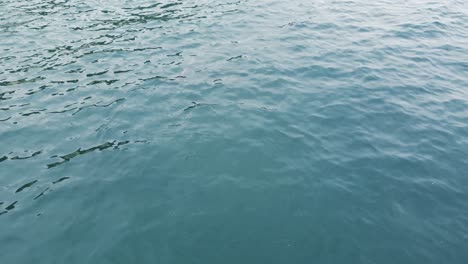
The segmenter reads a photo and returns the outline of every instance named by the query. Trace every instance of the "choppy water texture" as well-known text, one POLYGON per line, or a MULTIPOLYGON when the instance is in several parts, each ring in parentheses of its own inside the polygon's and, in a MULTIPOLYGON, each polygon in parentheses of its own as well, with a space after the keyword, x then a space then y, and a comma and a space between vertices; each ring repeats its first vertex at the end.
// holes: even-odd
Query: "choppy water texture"
POLYGON ((179 1, 102 1, 82 0, 20 1, 0 1, 0 263, 9 263, 318 263, 468 263, 468 5, 463 1, 389 1, 285 1, 271 0, 211 1, 201 0, 179 1))

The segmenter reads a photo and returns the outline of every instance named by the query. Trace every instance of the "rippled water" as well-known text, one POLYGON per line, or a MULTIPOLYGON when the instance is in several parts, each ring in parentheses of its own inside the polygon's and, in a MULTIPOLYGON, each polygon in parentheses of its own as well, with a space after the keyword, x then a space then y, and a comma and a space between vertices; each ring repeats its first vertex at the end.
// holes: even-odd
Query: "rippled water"
POLYGON ((468 263, 468 5, 463 1, 383 0, 317 1, 252 0, 130 1, 54 0, 0 1, 0 263, 386 263, 468 263))

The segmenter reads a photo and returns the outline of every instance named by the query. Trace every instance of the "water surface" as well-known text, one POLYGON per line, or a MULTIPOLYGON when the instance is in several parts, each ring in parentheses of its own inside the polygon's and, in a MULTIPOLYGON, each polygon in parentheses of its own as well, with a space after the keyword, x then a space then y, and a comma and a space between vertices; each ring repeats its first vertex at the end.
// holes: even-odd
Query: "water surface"
POLYGON ((468 259, 468 21, 468 6, 464 1, 382 0, 318 1, 240 0, 141 1, 39 0, 22 1, 0 0, 0 263, 34 263, 366 263, 465 263, 468 259))

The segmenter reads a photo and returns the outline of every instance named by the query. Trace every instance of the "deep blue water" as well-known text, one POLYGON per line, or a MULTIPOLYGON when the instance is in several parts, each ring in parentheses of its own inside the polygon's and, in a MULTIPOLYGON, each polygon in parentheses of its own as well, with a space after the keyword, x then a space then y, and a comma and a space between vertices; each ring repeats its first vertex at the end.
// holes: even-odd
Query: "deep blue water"
POLYGON ((287 263, 468 264, 468 5, 463 1, 384 0, 314 1, 259 0, 219 1, 196 0, 184 1, 0 0, 0 264, 126 263, 287 263))

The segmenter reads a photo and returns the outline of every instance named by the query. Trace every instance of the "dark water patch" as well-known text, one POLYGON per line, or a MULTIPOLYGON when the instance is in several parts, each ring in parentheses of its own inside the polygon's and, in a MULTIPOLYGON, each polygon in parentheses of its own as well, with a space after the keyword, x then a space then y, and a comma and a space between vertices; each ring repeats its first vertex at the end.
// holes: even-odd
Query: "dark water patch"
POLYGON ((32 90, 32 89, 25 93, 27 95, 32 95, 38 92, 42 91, 48 87, 50 86, 44 85, 42 86, 41 86, 36 90, 32 90))
POLYGON ((94 73, 92 73, 86 74, 86 77, 89 77, 102 75, 108 72, 108 70, 103 71, 94 73))
POLYGON ((125 100, 125 98, 120 98, 106 104, 100 104, 101 102, 95 104, 89 105, 87 105, 83 107, 79 107, 77 111, 76 111, 71 115, 74 115, 78 113, 84 109, 92 107, 104 107, 102 108, 108 107, 114 104, 121 102, 125 100))
POLYGON ((187 107, 183 109, 184 113, 186 111, 192 110, 197 107, 206 106, 213 106, 217 104, 200 103, 194 102, 192 102, 192 105, 187 107))
POLYGON ((155 76, 143 79, 139 79, 142 81, 147 81, 156 80, 163 79, 161 80, 168 79, 168 77, 162 76, 156 75, 158 76, 155 76))
POLYGON ((10 97, 6 97, 4 96, 8 94, 12 94, 16 91, 8 91, 0 93, 0 101, 2 101, 7 100, 12 98, 10 97))
POLYGON ((70 177, 63 177, 53 182, 53 184, 56 184, 65 180, 70 179, 70 177))
POLYGON ((120 80, 116 79, 112 79, 114 80, 96 80, 89 83, 86 85, 95 85, 105 83, 103 84, 110 85, 120 80))
POLYGON ((129 141, 121 141, 123 142, 118 142, 116 145, 116 147, 128 144, 129 143, 131 142, 129 141))
MULTIPOLYGON (((13 81, 6 81, 0 82, 0 86, 9 86, 18 85, 22 84, 35 82, 37 81, 46 79, 46 78, 42 76, 40 76, 33 78, 29 79, 25 78, 13 81)), ((1 95, 0 93, 0 99, 1 97, 2 93, 1 95)))
POLYGON ((34 185, 38 180, 34 180, 34 181, 24 184, 24 185, 17 189, 15 193, 18 193, 24 190, 25 189, 30 187, 34 185))
POLYGON ((76 107, 72 108, 63 110, 54 111, 48 112, 51 113, 64 113, 78 109, 78 107, 76 107))
POLYGON ((139 10, 152 9, 156 7, 157 7, 163 3, 153 3, 155 4, 151 4, 146 6, 143 5, 135 7, 124 7, 121 9, 128 10, 139 10))
POLYGON ((242 58, 244 57, 241 55, 238 56, 232 57, 226 60, 226 61, 230 61, 242 58))
POLYGON ((50 187, 48 187, 41 192, 34 198, 32 199, 35 200, 36 200, 41 197, 49 190, 50 190, 50 187))
POLYGON ((175 57, 182 56, 183 51, 179 51, 181 52, 178 52, 174 54, 169 54, 165 56, 169 57, 175 57))
POLYGON ((79 149, 73 152, 66 155, 59 157, 63 160, 61 161, 49 164, 46 166, 49 168, 55 167, 69 161, 74 158, 78 156, 93 152, 97 150, 101 151, 110 147, 114 146, 114 142, 107 142, 100 145, 83 150, 79 149))
POLYGON ((97 146, 86 149, 83 150, 79 149, 71 153, 61 156, 59 157, 63 160, 61 161, 55 162, 47 165, 47 168, 52 168, 60 165, 69 161, 78 156, 83 155, 94 152, 95 151, 102 151, 106 149, 110 148, 114 146, 117 148, 120 146, 130 143, 130 141, 126 141, 118 142, 114 141, 112 142, 107 142, 97 146))
POLYGON ((66 73, 81 73, 85 71, 84 69, 80 68, 76 69, 75 69, 64 72, 66 73))
POLYGON ((133 70, 117 70, 112 73, 117 74, 130 72, 133 70))
POLYGON ((154 50, 158 50, 163 48, 161 47, 146 47, 144 48, 136 48, 132 50, 135 51, 139 51, 154 50))
POLYGON ((19 156, 15 156, 9 159, 14 160, 22 160, 29 159, 36 156, 41 154, 43 152, 41 151, 37 151, 33 153, 29 156, 25 156, 21 157, 19 156))
POLYGON ((172 7, 183 4, 180 2, 172 2, 174 3, 169 3, 164 5, 159 8, 164 9, 172 7))
POLYGON ((200 105, 199 104, 195 102, 192 102, 192 105, 187 107, 184 109, 183 110, 183 111, 187 111, 196 107, 200 105))
POLYGON ((41 112, 48 110, 46 109, 40 109, 42 110, 33 111, 26 113, 21 113, 22 116, 28 116, 41 114, 41 112))
POLYGON ((17 201, 14 202, 6 207, 5 209, 8 211, 9 211, 15 208, 15 206, 17 203, 17 201))

